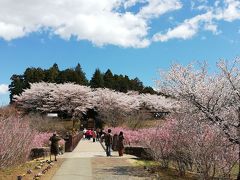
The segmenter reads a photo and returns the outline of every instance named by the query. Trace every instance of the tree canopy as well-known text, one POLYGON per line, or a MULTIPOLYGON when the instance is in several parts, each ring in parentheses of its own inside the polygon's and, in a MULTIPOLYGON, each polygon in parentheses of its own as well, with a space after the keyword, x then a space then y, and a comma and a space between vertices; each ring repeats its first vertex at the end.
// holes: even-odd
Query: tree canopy
POLYGON ((11 84, 9 85, 10 95, 10 101, 12 104, 14 95, 19 95, 26 89, 30 88, 30 83, 46 82, 51 83, 61 84, 66 83, 73 83, 75 84, 89 86, 93 88, 106 88, 115 90, 120 92, 137 91, 141 93, 145 93, 156 94, 156 92, 150 87, 144 87, 143 83, 137 78, 131 79, 126 75, 121 75, 113 74, 111 70, 109 69, 104 73, 97 68, 92 76, 90 82, 86 77, 85 73, 82 68, 79 62, 75 68, 68 68, 61 71, 58 66, 55 62, 53 66, 48 69, 43 69, 39 67, 38 68, 32 67, 27 68, 21 76, 16 74, 12 75, 11 80, 11 84))

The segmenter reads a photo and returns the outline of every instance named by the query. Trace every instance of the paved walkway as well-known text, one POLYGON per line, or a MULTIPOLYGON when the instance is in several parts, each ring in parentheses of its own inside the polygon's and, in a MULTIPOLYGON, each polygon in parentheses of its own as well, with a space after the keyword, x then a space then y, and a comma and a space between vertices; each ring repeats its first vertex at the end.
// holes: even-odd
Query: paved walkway
POLYGON ((119 180, 124 179, 147 179, 134 176, 131 176, 132 172, 127 171, 132 165, 128 160, 136 157, 129 155, 125 155, 122 157, 118 156, 117 152, 112 152, 112 157, 106 157, 106 153, 99 142, 92 143, 94 142, 87 140, 81 140, 73 152, 69 153, 65 153, 64 155, 59 156, 59 158, 64 158, 65 160, 54 176, 52 180, 90 180, 97 179, 97 180, 101 179, 105 180, 109 179, 119 180))
POLYGON ((54 176, 52 180, 88 180, 92 179, 92 173, 91 158, 94 157, 103 157, 105 156, 105 152, 102 147, 100 143, 96 142, 94 143, 91 141, 85 140, 81 140, 73 152, 69 153, 65 153, 65 154, 59 157, 60 158, 64 158, 66 159, 61 166, 54 176))

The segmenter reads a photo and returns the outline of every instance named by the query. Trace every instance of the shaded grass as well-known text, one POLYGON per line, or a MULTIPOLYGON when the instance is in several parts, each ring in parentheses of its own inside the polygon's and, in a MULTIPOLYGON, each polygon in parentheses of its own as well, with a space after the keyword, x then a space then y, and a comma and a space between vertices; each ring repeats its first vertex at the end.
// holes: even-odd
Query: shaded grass
POLYGON ((153 172, 158 178, 162 179, 171 180, 177 180, 175 179, 182 180, 197 180, 197 178, 195 174, 188 172, 187 172, 185 176, 181 177, 178 173, 177 170, 171 167, 167 168, 169 169, 163 168, 161 168, 159 163, 154 161, 145 160, 141 160, 135 159, 137 160, 131 160, 134 165, 144 169, 152 174, 153 172))
POLYGON ((232 177, 237 178, 239 169, 239 165, 237 163, 233 168, 231 172, 232 177))
MULTIPOLYGON (((137 166, 149 171, 151 172, 149 173, 155 173, 160 179, 175 180, 175 179, 182 180, 196 180, 198 179, 198 175, 196 173, 192 172, 186 172, 186 175, 182 177, 180 176, 179 175, 176 169, 172 166, 171 165, 168 169, 164 168, 161 168, 159 163, 155 161, 143 160, 135 159, 129 161, 135 166, 137 166)), ((238 165, 236 165, 232 170, 231 175, 231 179, 236 179, 238 174, 238 165)), ((215 178, 218 179, 220 178, 215 178)))

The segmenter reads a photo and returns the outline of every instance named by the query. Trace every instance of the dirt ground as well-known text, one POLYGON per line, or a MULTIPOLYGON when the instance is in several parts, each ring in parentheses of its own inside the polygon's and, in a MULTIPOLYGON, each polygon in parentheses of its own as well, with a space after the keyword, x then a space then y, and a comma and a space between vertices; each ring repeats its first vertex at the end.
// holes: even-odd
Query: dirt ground
MULTIPOLYGON (((47 160, 47 158, 45 159, 41 159, 35 160, 30 161, 18 166, 0 170, 0 180, 16 180, 17 178, 17 176, 23 176, 22 180, 33 180, 34 175, 35 175, 41 172, 44 168, 48 166, 47 163, 43 165, 44 166, 40 169, 35 169, 35 167, 39 165, 40 161, 41 160, 47 160), (27 174, 28 169, 29 170, 33 170, 31 174, 27 174)), ((58 159, 58 161, 56 162, 54 162, 54 164, 51 169, 46 172, 47 173, 43 175, 41 179, 47 180, 51 180, 51 179, 57 170, 61 165, 64 160, 65 159, 58 159)))
POLYGON ((126 180, 124 179, 131 180, 174 180, 178 179, 179 180, 196 180, 196 178, 195 178, 189 174, 187 176, 183 177, 179 177, 177 171, 173 169, 162 169, 148 162, 136 159, 118 158, 111 157, 109 158, 105 157, 97 158, 92 159, 93 177, 93 179, 98 180, 126 180))
POLYGON ((118 180, 141 180, 156 179, 154 174, 149 173, 142 168, 144 167, 134 166, 129 159, 122 158, 106 157, 98 157, 100 158, 96 158, 92 159, 93 177, 93 179, 100 180, 113 180, 111 179, 118 180))

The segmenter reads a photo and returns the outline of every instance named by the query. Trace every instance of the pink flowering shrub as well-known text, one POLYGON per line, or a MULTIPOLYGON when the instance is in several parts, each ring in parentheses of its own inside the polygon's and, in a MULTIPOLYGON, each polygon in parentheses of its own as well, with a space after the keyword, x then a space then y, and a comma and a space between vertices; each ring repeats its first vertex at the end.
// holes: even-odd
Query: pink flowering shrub
POLYGON ((197 123, 194 121, 179 120, 173 119, 169 119, 159 127, 132 130, 123 127, 109 128, 112 130, 112 134, 117 134, 121 131, 123 132, 125 139, 125 145, 136 146, 142 146, 150 149, 150 154, 156 161, 160 162, 161 166, 167 168, 170 161, 172 161, 180 175, 184 175, 187 170, 197 172, 201 178, 206 179, 216 177, 221 177, 230 178, 231 171, 237 161, 237 149, 236 145, 231 145, 221 132, 213 126, 205 123, 197 123))
POLYGON ((12 116, 5 118, 4 119, 1 115, 0 120, 0 168, 2 168, 18 164, 26 161, 33 146, 32 141, 35 135, 36 135, 36 131, 32 130, 29 125, 28 121, 25 120, 18 117, 12 116))
MULTIPOLYGON (((38 147, 49 146, 49 139, 52 133, 41 133, 31 128, 29 120, 27 117, 22 118, 17 111, 13 108, 2 108, 0 111, 0 169, 19 164, 24 162, 28 160, 30 153, 31 149, 38 147)), ((64 140, 62 140, 58 143, 62 146, 65 144, 64 140)))
POLYGON ((43 132, 39 133, 37 133, 34 137, 32 143, 33 147, 38 147, 49 146, 49 140, 53 133, 43 132))

